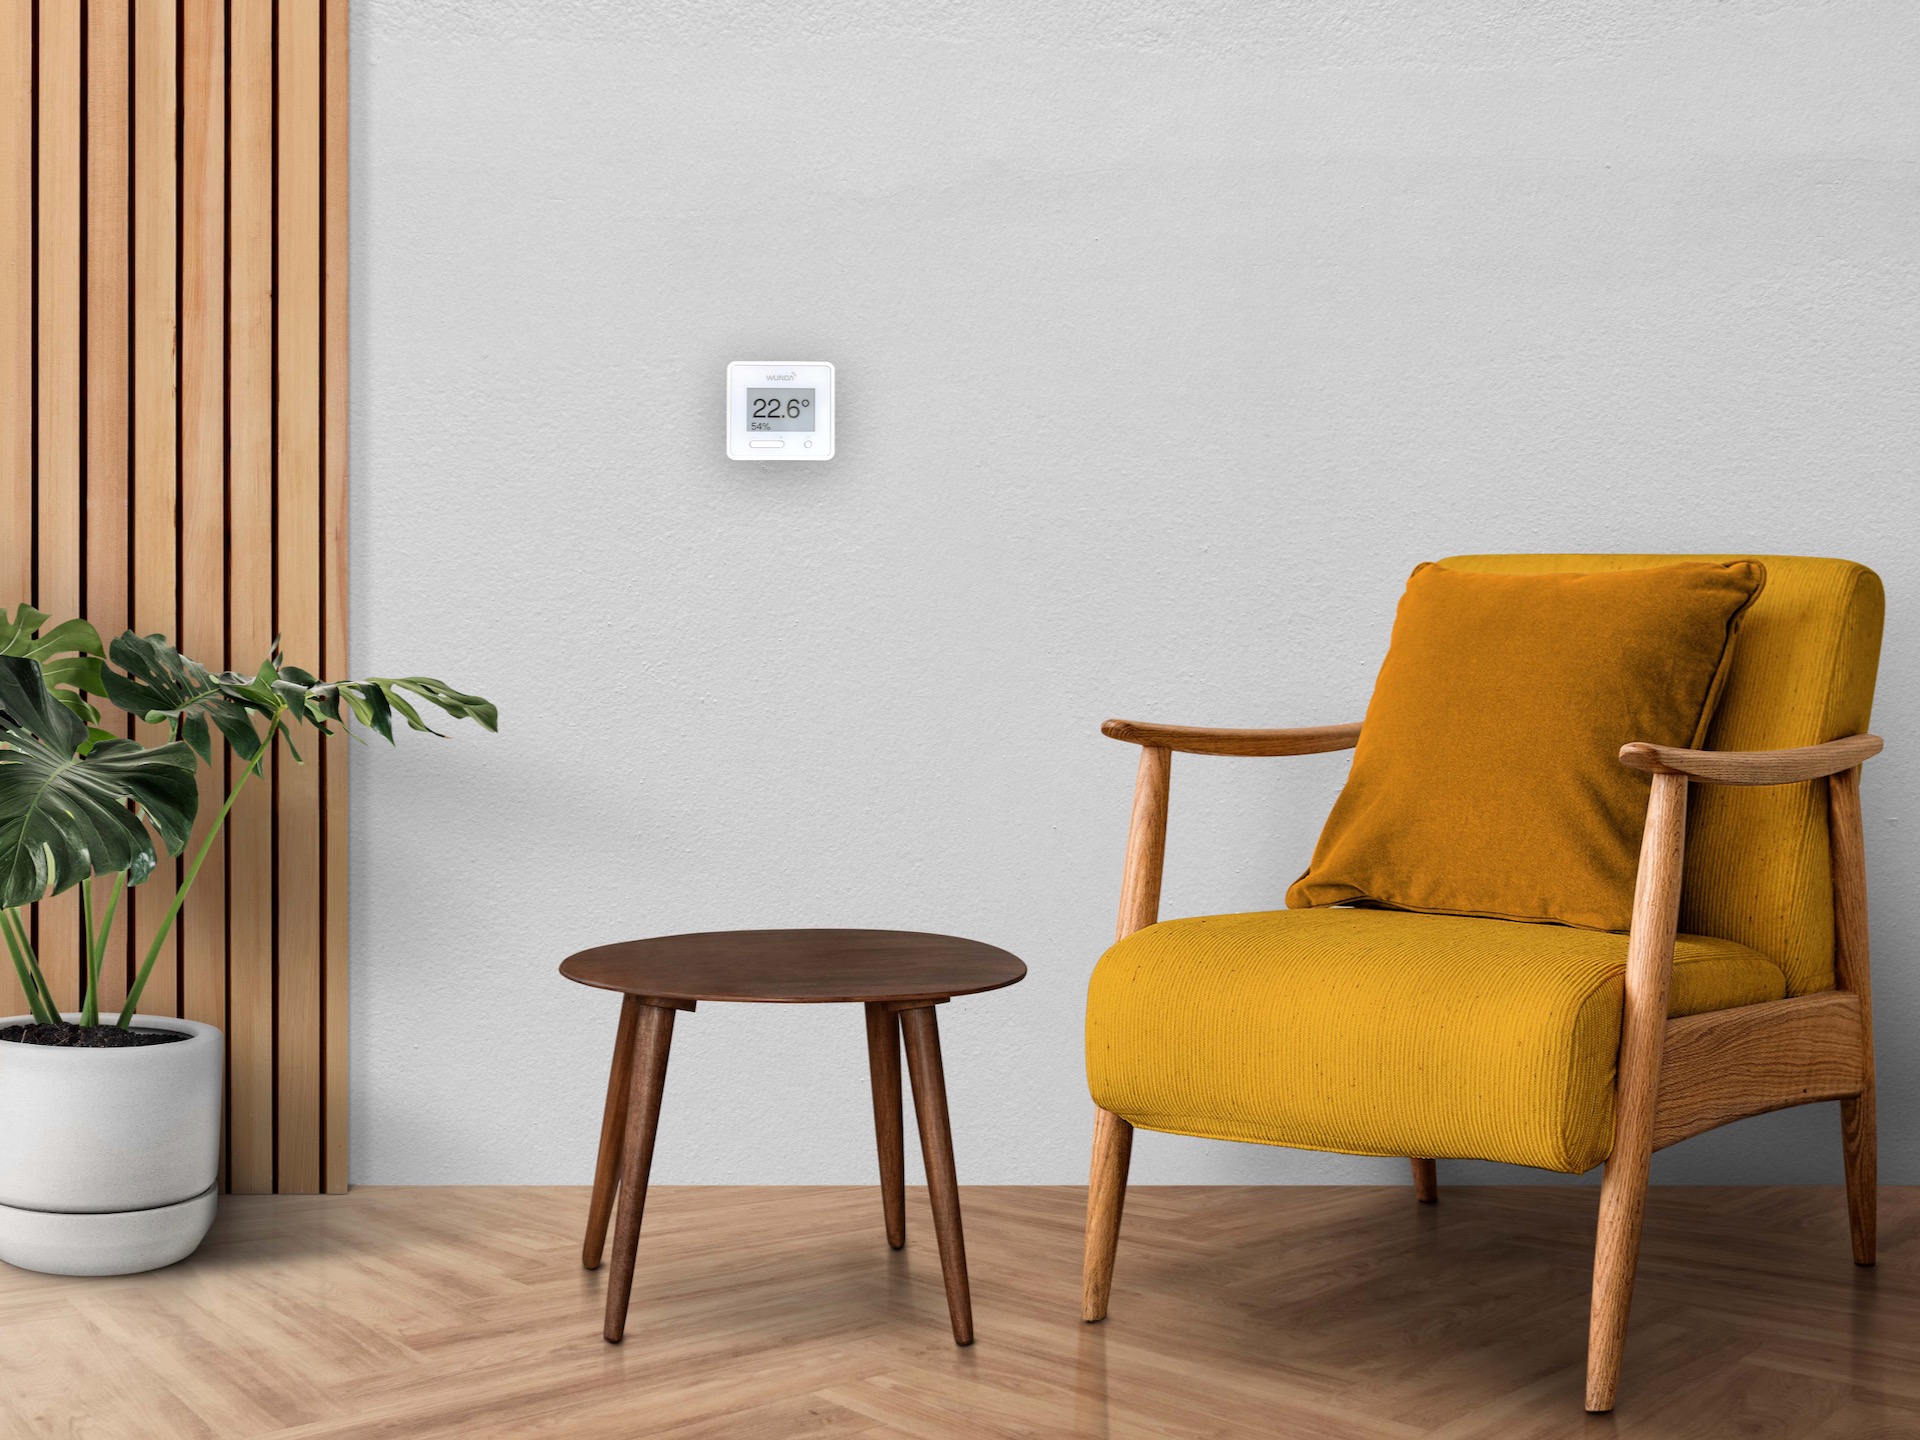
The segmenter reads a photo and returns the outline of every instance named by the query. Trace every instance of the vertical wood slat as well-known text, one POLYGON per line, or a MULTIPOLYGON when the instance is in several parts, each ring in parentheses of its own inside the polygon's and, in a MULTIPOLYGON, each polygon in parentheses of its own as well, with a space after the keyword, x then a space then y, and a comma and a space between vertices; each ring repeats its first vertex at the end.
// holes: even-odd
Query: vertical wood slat
MULTIPOLYGON (((84 229, 82 216, 83 16, 81 0, 41 0, 38 9, 38 210, 36 428, 37 571, 34 600, 37 608, 61 619, 82 612, 83 400, 82 390, 84 229)), ((35 931, 42 964, 57 1005, 65 1011, 78 1008, 80 969, 78 893, 72 890, 36 906, 35 931)))
MULTIPOLYGON (((177 369, 178 21, 176 0, 133 0, 133 308, 133 454, 131 620, 138 632, 179 638, 176 567, 178 485, 177 481, 176 386, 177 369)), ((132 964, 142 964, 180 879, 180 863, 164 855, 151 878, 134 892, 134 904, 122 931, 133 941, 132 964)), ((165 936, 139 1006, 146 1014, 179 1014, 178 931, 165 936)), ((146 745, 165 742, 166 729, 138 722, 135 735, 146 745)))
MULTIPOLYGON (((226 668, 225 283, 226 21, 224 0, 184 0, 182 11, 181 264, 181 637, 184 651, 212 668, 226 668)), ((214 838, 179 920, 182 958, 182 1015, 226 1027, 227 901, 225 832, 214 838)), ((201 852, 224 800, 231 763, 225 745, 217 745, 214 764, 199 767, 196 829, 186 852, 189 861, 201 852)), ((220 1184, 228 1183, 223 1144, 220 1184)))
MULTIPOLYGON (((225 8, 223 0, 185 0, 182 13, 181 278, 181 648, 214 669, 226 667, 225 362, 226 330, 225 289, 225 8)), ((226 1025, 226 862, 224 834, 214 842, 181 916, 182 1012, 187 1018, 226 1025)), ((186 857, 197 855, 224 799, 225 759, 199 770, 199 817, 186 857)))
MULTIPOLYGON (((86 96, 85 407, 85 614, 107 640, 125 628, 130 618, 128 552, 131 385, 130 350, 130 116, 131 38, 127 0, 87 0, 85 43, 86 96)), ((119 1007, 127 991, 129 945, 124 906, 102 961, 101 1009, 119 1007)), ((103 704, 101 725, 120 734, 130 733, 126 716, 103 704)), ((113 883, 103 880, 92 883, 96 917, 112 895, 113 883)), ((55 610, 55 622, 67 616, 55 610)))
MULTIPOLYGON (((228 425, 229 651, 234 668, 251 671, 266 654, 275 635, 273 577, 274 402, 273 388, 274 98, 273 10, 267 0, 240 0, 229 7, 228 425)), ((242 792, 228 823, 229 894, 228 1021, 230 1052, 229 1177, 235 1193, 266 1193, 274 1189, 274 816, 271 790, 276 761, 268 759, 242 792)))
MULTIPOLYGON (((9 612, 32 594, 33 523, 34 357, 34 42, 32 6, 14 3, 0 6, 0 524, 7 538, 0 546, 0 597, 9 612)), ((10 963, 0 967, 0 1016, 26 1013, 25 996, 10 963)))
MULTIPOLYGON (((323 339, 323 448, 324 524, 321 581, 323 592, 323 676, 350 675, 347 638, 348 194, 348 0, 325 0, 323 339)), ((331 1194, 347 1190, 349 1153, 348 1022, 348 745, 333 743, 323 753, 325 849, 323 1052, 325 1110, 323 1188, 331 1194)))
MULTIPOLYGON (((276 599, 278 624, 287 662, 315 672, 321 665, 320 563, 321 555, 320 399, 321 289, 321 6, 313 0, 279 0, 277 49, 278 81, 277 287, 276 599)), ((310 733, 298 739, 306 764, 282 763, 277 774, 277 1133, 279 1186, 302 1193, 321 1189, 321 854, 319 744, 310 733)))
MULTIPOLYGON (((252 669, 281 634, 288 662, 330 675, 346 675, 347 0, 0 0, 0 527, 0 585, 61 619, 84 614, 110 639, 124 626, 175 636, 189 654, 213 666, 252 669)), ((242 796, 150 978, 139 1008, 222 1023, 230 1059, 227 1177, 234 1190, 343 1191, 347 1180, 347 1020, 346 755, 302 735, 307 765, 271 762, 242 796)), ((116 1003, 169 901, 181 862, 168 861, 123 907, 102 1001, 116 1003)), ((34 924, 59 1003, 77 1006, 82 972, 77 893, 35 906, 34 924)), ((203 838, 238 767, 225 753, 201 778, 203 838)), ((24 1008, 11 966, 0 966, 0 1013, 24 1008)), ((111 712, 103 723, 154 741, 156 731, 111 712)))

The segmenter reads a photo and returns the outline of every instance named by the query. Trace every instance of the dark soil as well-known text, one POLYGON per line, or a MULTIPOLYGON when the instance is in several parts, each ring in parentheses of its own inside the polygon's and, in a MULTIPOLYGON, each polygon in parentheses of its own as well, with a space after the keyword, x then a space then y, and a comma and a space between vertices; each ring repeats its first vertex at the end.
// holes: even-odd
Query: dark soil
POLYGON ((86 1026, 69 1023, 52 1024, 31 1023, 0 1028, 0 1041, 49 1046, 79 1048, 128 1048, 164 1044, 191 1038, 186 1034, 171 1030, 127 1028, 109 1024, 86 1026))

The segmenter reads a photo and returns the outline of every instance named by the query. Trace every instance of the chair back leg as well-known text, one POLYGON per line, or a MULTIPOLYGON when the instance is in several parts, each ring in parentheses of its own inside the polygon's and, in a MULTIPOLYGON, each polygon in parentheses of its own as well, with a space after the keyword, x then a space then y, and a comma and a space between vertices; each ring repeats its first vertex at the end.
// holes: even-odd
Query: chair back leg
POLYGON ((1857 1265, 1874 1265, 1877 1246, 1877 1152, 1875 1083, 1863 821, 1859 795, 1860 770, 1857 766, 1829 778, 1829 811, 1835 920, 1837 987, 1857 995, 1859 1001, 1864 1085, 1861 1095, 1841 1102, 1843 1152, 1853 1258, 1857 1265))
POLYGON ((1438 1199, 1437 1168, 1436 1160, 1430 1158, 1414 1157, 1410 1161, 1417 1201, 1424 1204, 1436 1203, 1438 1199))

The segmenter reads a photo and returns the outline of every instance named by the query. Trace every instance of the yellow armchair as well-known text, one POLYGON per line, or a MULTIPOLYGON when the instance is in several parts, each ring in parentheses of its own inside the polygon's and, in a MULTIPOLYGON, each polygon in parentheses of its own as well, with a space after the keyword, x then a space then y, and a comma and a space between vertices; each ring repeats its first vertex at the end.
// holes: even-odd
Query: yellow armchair
MULTIPOLYGON (((1876 576, 1846 561, 1764 556, 1768 580, 1745 622, 1705 750, 1627 743, 1619 761, 1652 777, 1628 934, 1495 919, 1336 907, 1158 921, 1172 754, 1300 756, 1353 748, 1360 724, 1274 730, 1214 729, 1107 721, 1105 734, 1141 746, 1115 945, 1100 959, 1089 988, 1086 1063, 1096 1114, 1085 1255, 1083 1319, 1106 1317, 1134 1128, 1347 1153, 1411 1156, 1418 1200, 1438 1199, 1436 1159, 1485 1158, 1575 1174, 1605 1163, 1592 1295, 1586 1409, 1605 1412, 1614 1404, 1652 1151, 1737 1119, 1797 1104, 1839 1099, 1854 1261, 1871 1265, 1875 1249, 1874 1079, 1859 766, 1882 747, 1867 725, 1885 602, 1876 576)), ((1502 573, 1614 571, 1733 556, 1528 555, 1455 557, 1448 567, 1502 573)))

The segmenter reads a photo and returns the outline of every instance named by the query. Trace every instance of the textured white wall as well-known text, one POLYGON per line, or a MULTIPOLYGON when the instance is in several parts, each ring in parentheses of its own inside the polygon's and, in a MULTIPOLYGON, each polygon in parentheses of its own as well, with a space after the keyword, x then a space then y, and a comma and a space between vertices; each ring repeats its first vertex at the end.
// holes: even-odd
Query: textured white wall
MULTIPOLYGON (((353 642, 361 671, 437 673, 499 701, 504 732, 358 752, 353 783, 353 1178, 361 1182, 561 1182, 588 1178, 617 1002, 557 979, 565 953, 614 938, 690 929, 841 924, 948 930, 1009 946, 1033 967, 1027 984, 943 1010, 959 1161, 967 1182, 1079 1182, 1090 1120, 1079 1055, 1084 982, 1110 934, 1135 752, 1097 735, 1109 714, 1228 725, 1341 721, 1361 714, 1403 576, 1417 561, 1465 549, 1743 549, 1849 555, 1882 572, 1891 608, 1878 711, 1891 750, 1869 772, 1885 1178, 1920 1182, 1920 894, 1917 890, 1920 386, 1920 8, 1877 2, 1130 0, 1056 7, 1016 1, 368 3, 353 32, 353 642), (826 358, 840 366, 840 457, 825 466, 753 467, 722 458, 722 369, 733 358, 826 358)), ((853 1009, 710 1007, 680 1025, 655 1173, 664 1182, 861 1182, 873 1174, 860 1018, 853 1009)), ((1178 763, 1166 914, 1278 906, 1342 778, 1341 758, 1178 763)), ((1660 1158, 1666 1181, 1829 1181, 1839 1177, 1835 1106, 1748 1121, 1660 1158)), ((1159 1182, 1405 1180, 1403 1164, 1142 1136, 1134 1175, 1159 1182)))

